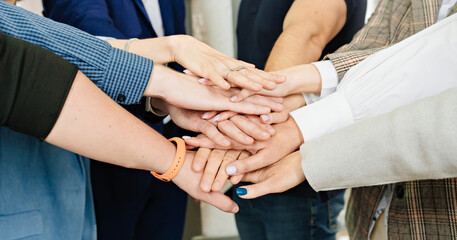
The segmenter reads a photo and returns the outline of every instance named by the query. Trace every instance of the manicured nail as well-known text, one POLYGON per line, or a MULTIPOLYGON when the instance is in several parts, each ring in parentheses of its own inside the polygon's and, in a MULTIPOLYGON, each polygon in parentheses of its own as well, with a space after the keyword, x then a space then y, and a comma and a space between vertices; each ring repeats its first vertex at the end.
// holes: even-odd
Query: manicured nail
POLYGON ((204 78, 200 78, 198 81, 199 83, 203 84, 209 81, 207 80, 209 79, 204 78))
POLYGON ((182 71, 186 74, 190 74, 192 72, 190 70, 186 69, 185 69, 182 71))
POLYGON ((220 119, 221 115, 219 114, 218 114, 213 118, 214 121, 218 121, 216 120, 220 119))
POLYGON ((202 168, 202 164, 200 163, 195 163, 194 165, 194 169, 198 171, 200 171, 202 168))
POLYGON ((233 102, 235 102, 238 98, 238 96, 234 96, 229 99, 233 102))
POLYGON ((244 188, 236 188, 236 193, 238 196, 242 196, 247 194, 247 190, 244 188))
POLYGON ((213 185, 213 189, 219 189, 220 187, 220 183, 219 182, 215 182, 213 185))
POLYGON ((270 117, 267 115, 261 115, 261 119, 265 122, 266 122, 270 121, 270 117))
POLYGON ((232 213, 237 213, 239 211, 239 207, 237 206, 236 206, 232 209, 232 213))
POLYGON ((205 112, 202 116, 203 119, 207 119, 210 113, 211 112, 205 112))
POLYGON ((230 175, 236 174, 237 170, 235 166, 228 166, 226 169, 227 174, 230 175))
POLYGON ((210 185, 207 183, 203 183, 202 185, 202 189, 205 191, 209 192, 210 190, 210 185))
POLYGON ((182 139, 190 139, 192 137, 188 136, 182 136, 182 139))

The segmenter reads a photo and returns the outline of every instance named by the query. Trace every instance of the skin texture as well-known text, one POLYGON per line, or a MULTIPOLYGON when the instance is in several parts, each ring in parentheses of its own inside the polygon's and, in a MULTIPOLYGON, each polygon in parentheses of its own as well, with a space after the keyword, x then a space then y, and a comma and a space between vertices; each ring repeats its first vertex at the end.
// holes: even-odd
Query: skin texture
MULTIPOLYGON (((89 79, 79 72, 76 77, 60 115, 54 127, 49 135, 45 140, 52 144, 76 153, 101 161, 126 167, 154 171, 161 173, 165 172, 173 160, 176 151, 174 145, 152 129, 118 105, 94 85, 89 79)), ((197 173, 191 170, 191 163, 195 152, 188 152, 184 165, 177 176, 173 180, 178 186, 195 198, 209 203, 224 211, 235 212, 239 209, 236 204, 223 194, 215 192, 207 193, 200 190, 199 185, 202 173, 197 173)))

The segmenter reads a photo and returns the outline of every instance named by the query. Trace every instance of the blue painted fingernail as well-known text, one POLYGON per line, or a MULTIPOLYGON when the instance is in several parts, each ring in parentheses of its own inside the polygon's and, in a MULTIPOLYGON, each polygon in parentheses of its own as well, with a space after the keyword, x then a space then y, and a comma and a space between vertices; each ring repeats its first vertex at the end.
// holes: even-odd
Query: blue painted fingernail
POLYGON ((236 193, 238 196, 242 196, 247 194, 247 190, 244 188, 236 188, 236 193))
POLYGON ((236 173, 237 171, 236 167, 234 166, 229 166, 226 168, 226 172, 228 175, 232 175, 236 173))

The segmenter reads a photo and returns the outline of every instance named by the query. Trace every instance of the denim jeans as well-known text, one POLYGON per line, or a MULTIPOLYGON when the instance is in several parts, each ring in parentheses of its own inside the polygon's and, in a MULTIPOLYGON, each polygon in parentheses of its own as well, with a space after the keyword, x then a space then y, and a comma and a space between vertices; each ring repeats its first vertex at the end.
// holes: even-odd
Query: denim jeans
POLYGON ((337 217, 344 205, 344 192, 329 199, 313 198, 302 196, 293 196, 281 194, 277 194, 267 195, 256 199, 248 200, 242 199, 234 194, 234 199, 240 207, 240 211, 235 216, 239 233, 242 240, 314 240, 334 240, 337 230, 337 217))

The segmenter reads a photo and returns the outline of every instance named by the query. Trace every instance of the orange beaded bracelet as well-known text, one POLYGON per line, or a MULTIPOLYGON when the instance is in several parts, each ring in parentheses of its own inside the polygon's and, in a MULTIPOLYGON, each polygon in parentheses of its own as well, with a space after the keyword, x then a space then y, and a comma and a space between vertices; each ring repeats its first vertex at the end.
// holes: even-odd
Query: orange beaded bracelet
POLYGON ((169 168, 165 173, 161 174, 151 171, 151 174, 155 177, 165 182, 168 182, 176 176, 179 172, 183 165, 186 153, 185 141, 183 139, 176 137, 172 138, 168 140, 177 144, 176 154, 173 162, 169 168))

